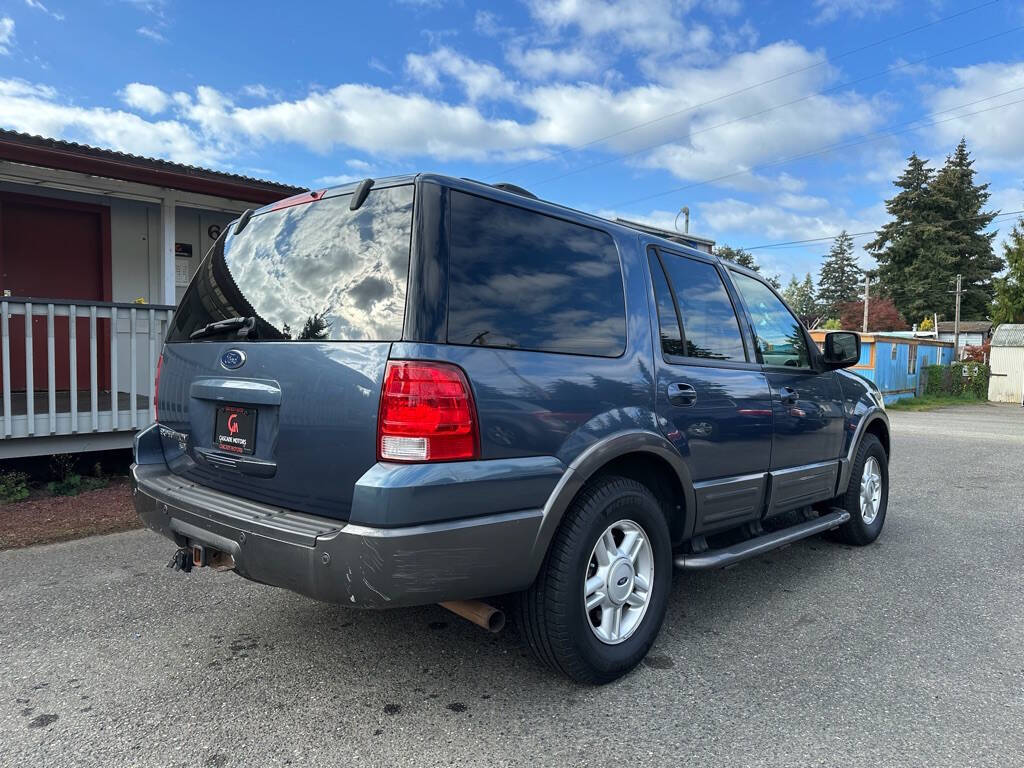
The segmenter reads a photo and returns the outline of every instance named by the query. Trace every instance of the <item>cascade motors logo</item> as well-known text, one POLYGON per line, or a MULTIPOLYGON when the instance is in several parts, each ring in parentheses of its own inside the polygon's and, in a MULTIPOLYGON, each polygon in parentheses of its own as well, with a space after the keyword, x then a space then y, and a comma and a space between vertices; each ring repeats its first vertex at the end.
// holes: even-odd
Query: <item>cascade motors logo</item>
POLYGON ((246 359, 245 353, 239 350, 231 349, 223 353, 220 359, 220 363, 223 368, 230 370, 238 369, 245 363, 246 359))

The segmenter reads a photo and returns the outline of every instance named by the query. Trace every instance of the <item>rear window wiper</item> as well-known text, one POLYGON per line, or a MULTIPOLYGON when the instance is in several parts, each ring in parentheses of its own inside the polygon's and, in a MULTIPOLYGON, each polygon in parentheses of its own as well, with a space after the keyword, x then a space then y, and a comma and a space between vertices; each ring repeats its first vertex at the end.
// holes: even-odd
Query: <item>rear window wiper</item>
POLYGON ((255 326, 255 317, 233 317, 208 323, 203 327, 194 331, 189 335, 189 339, 196 339, 214 335, 231 329, 238 328, 238 336, 241 338, 247 338, 255 326))

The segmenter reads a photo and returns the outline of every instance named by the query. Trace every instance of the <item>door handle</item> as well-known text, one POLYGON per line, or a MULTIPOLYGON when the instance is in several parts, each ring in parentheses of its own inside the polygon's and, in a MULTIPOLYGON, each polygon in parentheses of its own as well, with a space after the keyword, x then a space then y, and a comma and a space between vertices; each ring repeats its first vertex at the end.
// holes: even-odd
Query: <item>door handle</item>
POLYGON ((785 386, 780 389, 780 396, 782 404, 794 404, 800 399, 799 394, 793 387, 785 386))
POLYGON ((667 389, 668 400, 674 405, 681 406, 688 406, 692 405, 696 402, 697 396, 696 390, 690 384, 679 382, 669 383, 667 389))

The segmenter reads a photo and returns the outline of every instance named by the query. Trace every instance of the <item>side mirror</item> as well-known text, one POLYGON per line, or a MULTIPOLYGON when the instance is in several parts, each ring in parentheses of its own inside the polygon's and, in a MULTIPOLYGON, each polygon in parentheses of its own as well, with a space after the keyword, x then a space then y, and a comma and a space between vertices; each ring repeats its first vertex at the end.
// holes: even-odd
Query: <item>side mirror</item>
POLYGON ((835 369, 851 367, 858 363, 861 355, 861 342, 860 337, 856 332, 829 332, 825 337, 823 355, 825 364, 828 369, 835 369))

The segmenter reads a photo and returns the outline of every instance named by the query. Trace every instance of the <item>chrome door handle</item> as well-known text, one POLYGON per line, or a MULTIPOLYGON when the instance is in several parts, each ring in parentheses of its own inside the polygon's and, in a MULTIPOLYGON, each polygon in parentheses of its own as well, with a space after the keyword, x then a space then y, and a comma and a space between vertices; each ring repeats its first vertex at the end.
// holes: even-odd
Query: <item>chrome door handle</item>
POLYGON ((696 402, 697 396, 696 390, 690 384, 679 382, 669 383, 667 389, 667 395, 669 400, 673 405, 682 406, 688 406, 692 405, 696 402))

